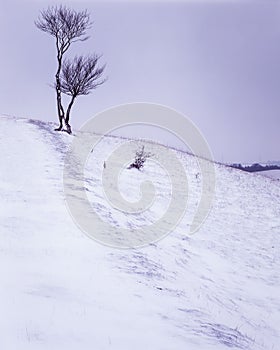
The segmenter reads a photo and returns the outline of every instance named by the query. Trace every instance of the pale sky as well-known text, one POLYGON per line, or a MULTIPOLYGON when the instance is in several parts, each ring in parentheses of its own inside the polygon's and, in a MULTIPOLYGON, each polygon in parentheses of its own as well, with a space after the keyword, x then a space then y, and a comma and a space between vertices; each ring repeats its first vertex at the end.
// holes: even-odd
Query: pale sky
MULTIPOLYGON (((228 162, 250 162, 280 159, 280 0, 249 1, 188 1, 120 2, 116 0, 111 2, 79 1, 61 1, 78 10, 88 8, 95 25, 89 32, 91 38, 86 42, 73 44, 67 53, 68 57, 80 53, 103 53, 102 62, 107 62, 106 73, 108 80, 105 84, 88 96, 78 98, 72 111, 72 125, 77 128, 95 114, 107 108, 129 102, 152 102, 166 105, 188 116, 199 128, 207 140, 216 160, 228 162)), ((41 10, 58 1, 1 1, 0 12, 1 63, 0 68, 0 113, 21 117, 27 117, 57 122, 55 92, 49 85, 53 83, 56 67, 54 38, 38 30, 33 23, 41 10)))

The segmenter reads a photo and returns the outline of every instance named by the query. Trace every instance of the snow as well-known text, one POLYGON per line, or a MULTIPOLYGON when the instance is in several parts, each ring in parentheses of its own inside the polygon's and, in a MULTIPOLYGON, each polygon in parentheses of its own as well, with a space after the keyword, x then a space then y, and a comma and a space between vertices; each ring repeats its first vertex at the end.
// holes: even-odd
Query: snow
POLYGON ((273 170, 271 171, 265 171, 259 172, 260 175, 268 177, 272 179, 279 180, 280 180, 280 170, 273 170))
MULTIPOLYGON (((83 234, 73 221, 66 207, 63 189, 63 173, 64 159, 68 144, 75 137, 53 131, 54 125, 37 121, 2 116, 0 120, 0 139, 1 161, 0 184, 1 191, 0 230, 1 239, 0 252, 1 287, 0 292, 0 348, 4 350, 51 349, 115 350, 138 349, 168 350, 225 349, 277 349, 280 342, 280 275, 279 235, 280 231, 280 181, 215 164, 217 180, 213 209, 201 229, 194 235, 187 234, 197 201, 201 193, 201 179, 195 176, 199 171, 194 157, 177 151, 178 157, 188 171, 190 193, 188 212, 175 230, 162 240, 139 249, 116 249, 99 243, 83 234)), ((100 176, 106 156, 122 139, 107 137, 89 159, 86 170, 88 197, 103 219, 110 220, 121 227, 140 225, 160 216, 167 206, 170 184, 160 168, 148 163, 141 173, 136 170, 124 170, 120 182, 120 188, 128 200, 139 196, 139 182, 152 177, 159 194, 149 213, 131 219, 127 214, 117 215, 107 202, 101 187, 100 176)))

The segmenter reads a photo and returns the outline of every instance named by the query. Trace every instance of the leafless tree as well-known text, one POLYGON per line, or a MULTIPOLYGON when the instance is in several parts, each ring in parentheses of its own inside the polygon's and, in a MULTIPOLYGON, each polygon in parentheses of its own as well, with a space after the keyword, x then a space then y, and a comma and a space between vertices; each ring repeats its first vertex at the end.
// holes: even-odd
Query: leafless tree
POLYGON ((62 65, 61 78, 61 91, 65 94, 71 96, 70 102, 67 109, 65 118, 65 122, 68 132, 72 133, 71 132, 71 127, 69 122, 71 109, 76 98, 80 95, 88 95, 91 91, 104 83, 107 79, 101 79, 105 66, 106 65, 98 66, 98 62, 101 56, 95 55, 81 56, 75 56, 73 60, 69 59, 65 59, 62 65))
POLYGON ((57 102, 57 109, 59 121, 59 127, 55 130, 59 131, 63 129, 63 122, 65 119, 65 114, 62 103, 61 96, 61 87, 60 76, 63 56, 73 42, 87 40, 86 32, 91 26, 90 17, 87 10, 79 12, 61 5, 59 6, 52 6, 41 12, 35 24, 38 28, 54 37, 56 41, 57 59, 58 64, 55 79, 55 83, 57 102))
POLYGON ((128 168, 128 169, 135 168, 139 170, 141 170, 144 166, 145 163, 147 159, 153 156, 154 155, 150 152, 146 152, 145 150, 145 146, 143 145, 141 148, 136 151, 135 156, 134 162, 129 165, 128 168))

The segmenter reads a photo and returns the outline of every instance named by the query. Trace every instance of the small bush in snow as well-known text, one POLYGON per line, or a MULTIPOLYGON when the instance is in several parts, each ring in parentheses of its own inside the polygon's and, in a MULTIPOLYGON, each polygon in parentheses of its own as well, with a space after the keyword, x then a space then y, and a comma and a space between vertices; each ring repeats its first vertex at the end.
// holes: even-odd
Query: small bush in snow
POLYGON ((152 153, 148 152, 145 152, 144 147, 143 145, 142 148, 136 151, 134 162, 129 165, 128 169, 135 168, 139 170, 144 167, 144 165, 147 159, 153 156, 152 153))

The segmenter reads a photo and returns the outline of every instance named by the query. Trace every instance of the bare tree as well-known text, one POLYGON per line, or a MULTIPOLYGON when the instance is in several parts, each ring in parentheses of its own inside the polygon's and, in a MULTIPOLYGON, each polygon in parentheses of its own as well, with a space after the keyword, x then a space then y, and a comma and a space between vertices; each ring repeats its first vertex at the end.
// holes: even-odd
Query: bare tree
POLYGON ((59 127, 55 130, 59 131, 63 129, 63 122, 65 119, 65 114, 62 103, 61 96, 61 87, 60 76, 63 56, 73 42, 87 40, 86 32, 91 26, 90 17, 87 10, 79 12, 61 5, 59 6, 54 6, 50 7, 46 10, 41 11, 38 20, 34 22, 38 28, 54 37, 56 41, 57 59, 58 64, 55 79, 56 83, 55 83, 57 103, 57 109, 59 121, 59 127))
POLYGON ((98 62, 101 56, 95 55, 81 56, 75 56, 73 60, 65 59, 62 65, 61 80, 61 91, 65 94, 72 96, 66 112, 65 121, 66 126, 69 133, 71 133, 71 127, 69 122, 71 109, 75 100, 77 96, 82 95, 88 95, 91 91, 104 83, 107 79, 101 79, 101 77, 105 68, 105 65, 98 67, 98 62))
POLYGON ((145 163, 147 159, 153 156, 154 155, 150 152, 146 152, 145 150, 145 146, 143 144, 142 148, 137 150, 135 154, 135 158, 133 163, 131 163, 128 167, 128 169, 135 168, 139 170, 143 168, 145 163))

